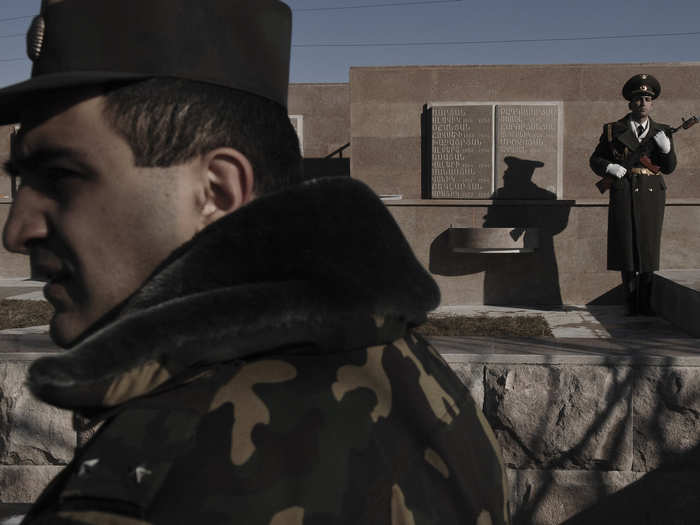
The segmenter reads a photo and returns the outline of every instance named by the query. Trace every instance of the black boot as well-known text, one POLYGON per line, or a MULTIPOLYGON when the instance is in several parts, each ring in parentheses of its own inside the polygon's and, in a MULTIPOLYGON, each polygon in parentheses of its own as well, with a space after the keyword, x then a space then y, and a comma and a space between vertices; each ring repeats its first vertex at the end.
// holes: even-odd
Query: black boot
POLYGON ((638 291, 639 299, 638 303, 639 307, 639 314, 650 316, 654 316, 655 314, 651 304, 651 297, 653 276, 652 272, 639 273, 639 284, 638 291))
POLYGON ((635 271, 621 271, 625 305, 625 314, 629 316, 637 315, 639 310, 638 305, 638 277, 635 271))

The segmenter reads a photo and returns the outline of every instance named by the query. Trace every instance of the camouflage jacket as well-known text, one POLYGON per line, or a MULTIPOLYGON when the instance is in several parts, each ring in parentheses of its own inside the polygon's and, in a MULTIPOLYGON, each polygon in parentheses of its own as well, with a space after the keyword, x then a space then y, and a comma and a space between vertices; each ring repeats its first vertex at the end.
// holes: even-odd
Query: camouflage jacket
POLYGON ((27 377, 35 396, 103 423, 37 501, 23 523, 140 525, 188 523, 266 525, 357 524, 503 524, 507 522, 504 469, 493 434, 464 386, 434 350, 411 331, 439 301, 439 290, 414 256, 389 212, 367 187, 346 177, 314 181, 260 198, 210 226, 163 262, 141 289, 94 326, 68 353, 36 360, 27 377))

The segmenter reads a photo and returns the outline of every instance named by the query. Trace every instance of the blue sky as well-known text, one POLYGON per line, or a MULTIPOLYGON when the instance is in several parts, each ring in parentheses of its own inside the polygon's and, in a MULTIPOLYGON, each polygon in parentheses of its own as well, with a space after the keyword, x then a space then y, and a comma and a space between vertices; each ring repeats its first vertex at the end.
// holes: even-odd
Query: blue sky
MULTIPOLYGON (((416 0, 288 0, 295 16, 290 81, 295 82, 347 82, 349 66, 453 64, 538 64, 561 63, 674 62, 700 61, 700 0, 669 0, 665 2, 645 0, 589 0, 585 1, 549 0, 431 0, 423 2, 416 0)), ((31 19, 6 20, 17 17, 30 16, 38 12, 40 0, 0 0, 0 86, 28 78, 30 66, 25 53, 24 34, 31 19)))

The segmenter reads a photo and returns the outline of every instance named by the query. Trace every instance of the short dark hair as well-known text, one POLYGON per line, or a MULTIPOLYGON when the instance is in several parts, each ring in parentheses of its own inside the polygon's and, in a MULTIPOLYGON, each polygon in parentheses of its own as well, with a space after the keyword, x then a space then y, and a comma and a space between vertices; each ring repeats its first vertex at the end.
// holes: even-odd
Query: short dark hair
POLYGON ((261 195, 300 182, 304 179, 297 136, 284 108, 275 102, 253 94, 215 85, 174 78, 154 78, 112 88, 106 92, 105 116, 108 122, 130 145, 137 167, 165 167, 179 164, 219 147, 232 147, 243 153, 251 163, 255 172, 255 193, 261 195))

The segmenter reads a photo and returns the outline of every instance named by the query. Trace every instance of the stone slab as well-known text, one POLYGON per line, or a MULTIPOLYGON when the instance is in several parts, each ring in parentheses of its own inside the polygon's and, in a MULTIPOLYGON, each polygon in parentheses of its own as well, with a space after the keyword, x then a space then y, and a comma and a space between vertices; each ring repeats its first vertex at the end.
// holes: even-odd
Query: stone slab
POLYGON ((484 378, 485 366, 479 364, 461 363, 451 364, 451 367, 467 388, 475 402, 476 406, 483 410, 484 400, 484 378))
POLYGON ((0 466, 0 503, 30 503, 34 501, 53 478, 60 473, 63 467, 59 466, 0 466))
POLYGON ((487 199, 493 194, 493 105, 487 105, 434 105, 428 110, 430 117, 430 177, 432 198, 461 199, 487 199))
POLYGON ((30 363, 26 361, 0 361, 0 465, 62 465, 71 461, 76 445, 76 434, 73 429, 71 412, 58 409, 39 401, 33 397, 25 385, 26 372, 30 363))
POLYGON ((559 104, 497 104, 495 110, 495 145, 497 197, 513 199, 556 199, 559 164, 559 146, 558 133, 559 104))
POLYGON ((615 339, 577 338, 556 339, 552 338, 515 338, 466 336, 460 337, 432 336, 427 338, 449 363, 477 363, 527 365, 561 365, 636 366, 677 366, 700 367, 700 341, 695 338, 681 338, 659 337, 615 339))
POLYGON ((0 334, 0 360, 32 360, 46 353, 60 352, 65 351, 52 342, 49 336, 43 327, 39 333, 28 333, 24 332, 15 334, 5 333, 0 334))
POLYGON ((630 470, 632 466, 632 394, 633 376, 631 367, 549 366, 498 366, 490 365, 486 367, 484 389, 484 412, 500 442, 505 462, 511 468, 610 470, 630 470))
MULTIPOLYGON (((510 469, 508 473, 511 497, 512 525, 559 525, 589 507, 594 505, 610 495, 636 481, 641 475, 633 472, 598 472, 555 470, 550 471, 534 470, 514 470, 510 469)), ((597 523, 620 523, 602 520, 597 523)))
POLYGON ((634 418, 634 454, 633 471, 650 471, 657 468, 681 470, 694 470, 700 473, 700 454, 693 454, 694 450, 700 446, 700 368, 658 367, 642 367, 636 371, 635 386, 635 394, 633 402, 634 418))

